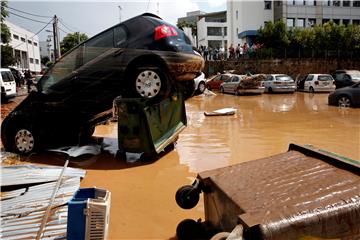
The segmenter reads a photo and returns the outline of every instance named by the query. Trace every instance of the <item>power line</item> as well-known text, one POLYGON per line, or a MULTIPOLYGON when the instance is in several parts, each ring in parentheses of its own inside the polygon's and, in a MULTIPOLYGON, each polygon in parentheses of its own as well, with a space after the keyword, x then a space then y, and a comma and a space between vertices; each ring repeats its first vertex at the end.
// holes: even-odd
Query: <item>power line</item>
POLYGON ((36 22, 42 23, 46 24, 46 22, 37 20, 30 18, 20 15, 17 14, 9 11, 7 11, 11 14, 22 18, 36 22))
POLYGON ((58 27, 60 30, 66 34, 70 34, 71 33, 67 32, 61 28, 59 27, 58 27))
POLYGON ((64 24, 60 18, 59 21, 62 25, 63 26, 68 30, 71 32, 76 32, 74 31, 68 27, 66 27, 68 26, 64 24))
POLYGON ((19 12, 30 15, 38 17, 47 18, 53 18, 50 16, 45 16, 34 14, 20 10, 7 6, 7 8, 14 10, 18 12, 19 12))
MULTIPOLYGON (((32 39, 47 27, 53 20, 52 18, 46 25, 31 37, 30 39, 32 39)), ((26 42, 23 42, 14 47, 12 48, 14 49, 20 46, 26 42)))

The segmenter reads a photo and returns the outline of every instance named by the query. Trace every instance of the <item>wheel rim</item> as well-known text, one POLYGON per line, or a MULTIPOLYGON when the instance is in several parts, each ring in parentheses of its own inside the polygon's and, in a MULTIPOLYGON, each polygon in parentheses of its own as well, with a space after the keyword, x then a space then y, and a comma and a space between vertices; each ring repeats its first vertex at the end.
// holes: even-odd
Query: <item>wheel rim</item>
POLYGON ((199 90, 201 93, 205 91, 205 84, 204 83, 200 83, 199 86, 199 90))
POLYGON ((338 102, 339 106, 342 107, 350 107, 351 103, 349 98, 345 97, 341 97, 338 102))
POLYGON ((159 94, 161 87, 161 80, 158 74, 155 72, 151 70, 148 70, 140 72, 136 79, 136 89, 139 95, 140 95, 145 98, 152 98, 159 94))
POLYGON ((30 152, 33 150, 34 146, 34 137, 30 131, 26 129, 22 129, 18 131, 15 136, 15 144, 16 148, 19 152, 26 153, 30 152))

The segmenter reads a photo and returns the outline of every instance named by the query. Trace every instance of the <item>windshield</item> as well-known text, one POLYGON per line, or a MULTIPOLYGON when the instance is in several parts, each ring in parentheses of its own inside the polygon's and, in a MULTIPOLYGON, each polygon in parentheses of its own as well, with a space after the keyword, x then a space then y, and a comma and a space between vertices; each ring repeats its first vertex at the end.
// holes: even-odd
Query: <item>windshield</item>
POLYGON ((123 42, 126 36, 119 34, 119 29, 122 29, 122 26, 118 26, 108 30, 98 35, 79 45, 70 52, 60 59, 49 71, 44 74, 39 83, 40 89, 45 92, 54 85, 60 82, 68 77, 72 74, 76 74, 76 70, 90 61, 104 53, 108 50, 114 48, 114 43, 123 42), (115 32, 115 39, 114 39, 114 30, 115 32))
POLYGON ((11 72, 9 71, 2 71, 1 73, 3 82, 10 82, 15 81, 13 76, 11 72))
POLYGON ((276 76, 276 80, 281 81, 293 81, 293 80, 290 76, 284 75, 278 75, 280 76, 276 76))

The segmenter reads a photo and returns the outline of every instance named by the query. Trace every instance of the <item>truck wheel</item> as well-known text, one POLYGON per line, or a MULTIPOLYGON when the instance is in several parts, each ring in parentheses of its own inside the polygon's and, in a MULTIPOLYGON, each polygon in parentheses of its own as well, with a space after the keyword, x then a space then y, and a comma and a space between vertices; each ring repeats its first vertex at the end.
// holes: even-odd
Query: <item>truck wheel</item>
POLYGON ((137 67, 133 76, 132 84, 134 84, 133 87, 135 90, 136 95, 146 99, 157 99, 162 100, 169 96, 170 90, 170 83, 168 75, 166 74, 164 70, 154 65, 147 65, 145 66, 141 66, 137 67))
POLYGON ((199 201, 200 195, 199 191, 194 187, 191 185, 186 185, 178 189, 175 196, 177 204, 182 208, 185 209, 190 209, 196 206, 199 201))

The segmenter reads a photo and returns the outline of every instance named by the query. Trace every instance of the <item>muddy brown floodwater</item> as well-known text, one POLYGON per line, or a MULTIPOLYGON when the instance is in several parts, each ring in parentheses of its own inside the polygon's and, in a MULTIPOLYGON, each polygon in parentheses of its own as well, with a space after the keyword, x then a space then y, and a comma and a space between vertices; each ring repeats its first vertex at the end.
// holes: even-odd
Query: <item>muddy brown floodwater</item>
MULTIPOLYGON (((85 157, 72 161, 71 166, 86 169, 88 173, 82 182, 81 187, 90 187, 95 186, 110 190, 112 194, 110 224, 109 235, 110 239, 169 239, 174 238, 177 224, 185 218, 204 219, 204 207, 201 199, 199 204, 193 210, 183 210, 175 204, 175 193, 178 188, 192 182, 198 172, 265 157, 287 151, 289 143, 308 144, 358 160, 360 159, 360 109, 342 109, 327 105, 327 94, 294 93, 296 94, 265 94, 257 96, 234 96, 230 95, 206 96, 201 95, 188 100, 186 104, 188 121, 188 126, 181 134, 175 150, 170 152, 156 161, 144 164, 138 163, 130 164, 120 159, 115 159, 113 155, 117 148, 117 127, 116 123, 98 126, 94 136, 103 137, 108 146, 109 151, 93 157, 85 157), (233 107, 238 110, 234 116, 205 117, 203 113, 225 107, 233 107)), ((50 164, 63 165, 65 157, 59 155, 37 154, 23 160, 50 164)))

